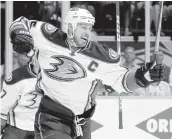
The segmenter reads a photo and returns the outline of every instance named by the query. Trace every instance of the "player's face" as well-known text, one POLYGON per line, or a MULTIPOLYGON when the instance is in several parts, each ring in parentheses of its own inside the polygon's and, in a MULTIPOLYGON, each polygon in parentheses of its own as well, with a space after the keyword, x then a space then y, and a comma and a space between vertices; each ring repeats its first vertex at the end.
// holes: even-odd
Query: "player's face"
POLYGON ((158 63, 162 63, 164 58, 164 56, 163 52, 160 51, 157 56, 156 59, 158 62, 158 63))
POLYGON ((74 38, 75 42, 78 47, 85 47, 88 42, 90 38, 92 28, 92 24, 84 23, 78 23, 76 29, 74 33, 74 38))
POLYGON ((31 59, 26 56, 21 54, 19 54, 18 57, 18 62, 20 66, 22 66, 27 65, 27 64, 30 60, 31 59))
POLYGON ((127 49, 125 52, 125 57, 126 61, 131 62, 133 62, 135 58, 135 54, 133 50, 134 49, 127 49))

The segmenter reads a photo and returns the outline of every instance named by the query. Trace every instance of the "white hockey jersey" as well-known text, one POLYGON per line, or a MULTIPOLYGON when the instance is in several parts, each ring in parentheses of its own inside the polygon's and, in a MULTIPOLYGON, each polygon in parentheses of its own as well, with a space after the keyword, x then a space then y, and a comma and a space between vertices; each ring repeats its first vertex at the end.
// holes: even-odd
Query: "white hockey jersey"
POLYGON ((39 104, 41 99, 41 95, 35 92, 35 87, 37 80, 37 79, 31 70, 30 66, 24 66, 17 69, 12 72, 12 77, 10 81, 4 81, 3 86, 3 88, 1 92, 1 111, 0 118, 7 120, 8 125, 14 126, 20 129, 30 131, 34 131, 34 127, 35 113, 37 112, 39 104))
POLYGON ((88 96, 93 93, 97 85, 96 79, 102 80, 104 84, 112 86, 116 91, 121 92, 126 92, 130 91, 125 84, 124 74, 125 75, 128 73, 126 69, 119 66, 120 57, 115 51, 101 44, 93 42, 90 42, 87 47, 78 51, 74 54, 71 54, 71 48, 66 40, 64 33, 55 27, 47 23, 36 21, 30 21, 23 17, 21 17, 12 23, 11 30, 15 28, 24 28, 30 31, 34 41, 35 48, 39 50, 38 56, 38 60, 41 68, 41 72, 42 78, 40 81, 40 85, 45 94, 51 98, 59 102, 73 111, 76 115, 84 112, 87 102, 89 98, 88 96))

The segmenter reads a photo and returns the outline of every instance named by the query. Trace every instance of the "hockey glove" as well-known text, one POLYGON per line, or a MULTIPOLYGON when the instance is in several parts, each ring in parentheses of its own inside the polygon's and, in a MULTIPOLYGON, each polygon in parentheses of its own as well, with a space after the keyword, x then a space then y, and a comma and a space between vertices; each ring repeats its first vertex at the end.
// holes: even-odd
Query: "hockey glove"
POLYGON ((164 68, 162 64, 158 64, 153 67, 153 69, 150 68, 154 65, 154 63, 155 61, 149 63, 145 63, 147 64, 143 66, 138 69, 137 70, 135 74, 136 81, 137 85, 138 85, 142 87, 146 87, 150 85, 151 83, 156 82, 162 81, 164 78, 164 68), (146 74, 149 73, 149 77, 146 77, 146 74))
POLYGON ((17 29, 11 32, 11 37, 10 35, 11 39, 11 43, 12 41, 14 51, 19 52, 17 53, 23 54, 27 53, 32 49, 33 49, 34 44, 33 42, 32 35, 31 37, 30 32, 25 29, 21 28, 22 29, 17 29))

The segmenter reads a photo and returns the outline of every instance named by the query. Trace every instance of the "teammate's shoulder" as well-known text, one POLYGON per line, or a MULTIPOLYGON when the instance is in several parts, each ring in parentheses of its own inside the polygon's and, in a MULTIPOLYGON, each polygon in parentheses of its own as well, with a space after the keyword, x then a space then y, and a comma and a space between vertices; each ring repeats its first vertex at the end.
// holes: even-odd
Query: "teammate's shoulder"
POLYGON ((62 30, 48 23, 46 23, 44 22, 41 26, 41 31, 44 37, 50 41, 56 44, 64 46, 63 45, 65 44, 65 39, 66 41, 67 34, 62 31, 60 31, 62 30))
POLYGON ((90 52, 92 52, 88 55, 94 58, 98 59, 104 62, 111 63, 118 63, 120 60, 120 55, 111 48, 108 47, 102 44, 97 42, 91 41, 88 47, 88 49, 86 53, 90 52))
POLYGON ((5 79, 5 83, 9 85, 11 85, 19 82, 23 80, 31 78, 35 78, 36 77, 32 77, 34 76, 29 72, 27 64, 26 66, 23 66, 18 68, 11 73, 8 77, 8 78, 5 79))

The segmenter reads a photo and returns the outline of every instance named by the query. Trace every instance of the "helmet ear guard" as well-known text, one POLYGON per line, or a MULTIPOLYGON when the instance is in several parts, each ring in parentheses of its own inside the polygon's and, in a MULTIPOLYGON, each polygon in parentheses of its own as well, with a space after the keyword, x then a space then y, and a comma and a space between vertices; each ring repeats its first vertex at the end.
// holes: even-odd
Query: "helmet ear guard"
POLYGON ((81 23, 80 22, 84 23, 88 23, 94 25, 95 21, 95 19, 92 15, 88 10, 75 7, 76 8, 71 8, 68 13, 65 20, 65 28, 64 32, 69 36, 67 37, 73 38, 74 36, 74 32, 77 26, 77 23, 81 23), (69 29, 69 27, 70 29, 72 25, 72 30, 69 29), (72 33, 69 32, 72 31, 72 33))
POLYGON ((67 33, 68 37, 73 38, 74 36, 74 32, 76 28, 75 26, 77 25, 73 24, 73 25, 70 23, 68 23, 67 33))

